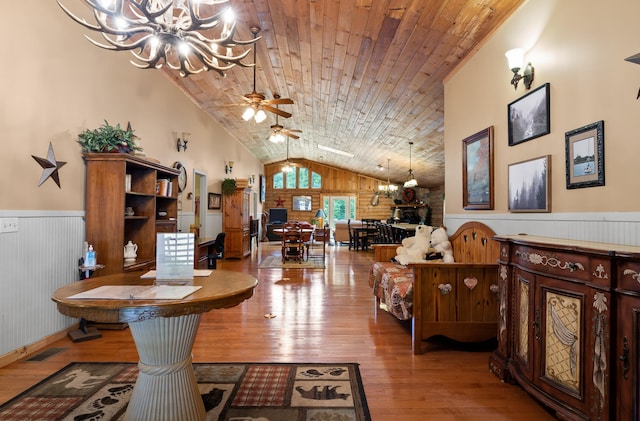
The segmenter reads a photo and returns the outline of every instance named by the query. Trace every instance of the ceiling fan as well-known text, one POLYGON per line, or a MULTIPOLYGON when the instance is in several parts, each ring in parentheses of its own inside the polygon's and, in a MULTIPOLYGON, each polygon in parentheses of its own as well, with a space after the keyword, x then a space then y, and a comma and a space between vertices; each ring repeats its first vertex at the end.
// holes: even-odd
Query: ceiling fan
MULTIPOLYGON (((260 123, 266 119, 266 115, 265 111, 268 111, 288 119, 292 114, 271 105, 286 104, 294 104, 293 100, 289 98, 281 98, 277 96, 273 99, 266 99, 265 95, 256 91, 256 48, 254 48, 253 85, 253 91, 250 93, 243 96, 248 106, 241 117, 246 121, 249 121, 252 117, 258 123, 260 123)), ((258 38, 256 37, 262 28, 257 27, 251 27, 250 29, 254 36, 254 40, 258 38)))
MULTIPOLYGON (((269 135, 269 140, 274 143, 280 143, 285 141, 285 135, 294 139, 299 139, 299 136, 293 133, 302 133, 302 130, 293 129, 289 129, 285 128, 278 123, 278 115, 276 112, 276 124, 270 126, 272 131, 270 137, 269 135)), ((280 98, 279 94, 274 94, 275 100, 280 98)), ((276 104, 276 109, 280 110, 279 109, 276 104)))

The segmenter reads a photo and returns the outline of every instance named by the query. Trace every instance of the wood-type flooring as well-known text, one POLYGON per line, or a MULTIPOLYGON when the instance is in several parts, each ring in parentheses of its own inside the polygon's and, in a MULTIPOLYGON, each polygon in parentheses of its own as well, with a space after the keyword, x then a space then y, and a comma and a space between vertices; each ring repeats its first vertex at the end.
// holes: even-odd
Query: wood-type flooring
MULTIPOLYGON (((550 420, 555 419, 544 407, 526 394, 520 387, 500 382, 488 369, 488 357, 492 344, 469 346, 438 339, 424 342, 422 355, 412 355, 409 327, 385 312, 375 312, 374 299, 368 284, 368 273, 373 260, 373 251, 349 251, 346 246, 327 246, 326 269, 257 269, 264 255, 281 253, 279 244, 260 243, 249 258, 218 261, 218 269, 252 273, 259 281, 254 296, 237 307, 205 313, 193 349, 193 362, 359 362, 367 399, 373 421, 450 420, 550 420)), ((129 329, 119 330, 102 330, 102 338, 74 343, 66 335, 34 354, 0 368, 0 404, 73 361, 137 361, 137 354, 129 329), (46 359, 29 361, 30 357, 52 348, 59 349, 46 359)))

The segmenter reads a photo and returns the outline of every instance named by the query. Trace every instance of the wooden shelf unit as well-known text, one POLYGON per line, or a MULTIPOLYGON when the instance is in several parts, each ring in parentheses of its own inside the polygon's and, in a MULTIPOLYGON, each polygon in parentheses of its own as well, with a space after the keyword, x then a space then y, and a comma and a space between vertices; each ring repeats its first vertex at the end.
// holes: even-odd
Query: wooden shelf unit
POLYGON ((234 193, 230 195, 223 195, 223 230, 226 234, 225 239, 225 258, 242 258, 251 254, 250 241, 250 233, 249 204, 251 189, 241 187, 236 189, 234 193))
POLYGON ((106 266, 99 272, 100 276, 126 271, 150 269, 155 266, 156 232, 177 232, 177 181, 178 171, 130 154, 104 153, 92 153, 83 155, 86 165, 86 201, 85 205, 86 241, 96 249, 98 263, 106 266), (133 262, 124 262, 124 246, 129 240, 138 245, 137 259, 133 262), (169 179, 171 186, 171 195, 166 196, 157 194, 156 187, 159 179, 169 179), (131 176, 131 190, 126 190, 126 174, 131 176), (133 208, 135 214, 131 216, 124 215, 127 207, 133 208), (166 212, 165 216, 157 216, 160 211, 166 212))

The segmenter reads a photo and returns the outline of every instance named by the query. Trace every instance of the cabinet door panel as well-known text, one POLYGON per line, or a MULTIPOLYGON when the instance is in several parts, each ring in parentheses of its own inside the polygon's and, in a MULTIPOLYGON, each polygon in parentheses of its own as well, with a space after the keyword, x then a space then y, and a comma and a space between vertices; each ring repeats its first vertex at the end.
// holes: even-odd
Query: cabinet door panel
POLYGON ((583 399, 583 349, 584 339, 582 338, 584 322, 584 294, 566 291, 545 283, 540 288, 540 311, 542 316, 541 331, 541 365, 537 375, 543 382, 576 398, 583 399))
POLYGON ((514 300, 514 361, 519 370, 529 381, 533 381, 533 362, 532 358, 534 350, 534 343, 536 334, 538 330, 539 315, 534 312, 534 275, 517 269, 514 272, 513 282, 514 300))
POLYGON ((637 360, 640 356, 640 297, 622 295, 619 300, 617 332, 616 339, 616 386, 617 390, 616 395, 617 402, 616 407, 616 420, 637 420, 640 416, 640 365, 637 360))

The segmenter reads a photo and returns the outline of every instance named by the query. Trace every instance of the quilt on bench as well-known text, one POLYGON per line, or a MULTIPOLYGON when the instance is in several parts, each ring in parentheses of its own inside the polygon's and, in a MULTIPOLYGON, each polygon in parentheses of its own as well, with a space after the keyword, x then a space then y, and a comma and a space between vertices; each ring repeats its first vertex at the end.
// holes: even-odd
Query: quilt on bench
POLYGON ((376 262, 370 267, 369 280, 369 285, 373 290, 373 294, 386 306, 388 311, 400 320, 409 320, 412 316, 412 286, 413 272, 412 268, 395 263, 389 262, 376 262))

